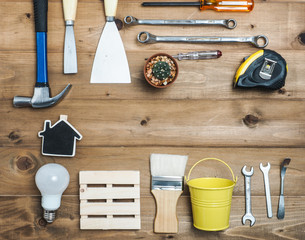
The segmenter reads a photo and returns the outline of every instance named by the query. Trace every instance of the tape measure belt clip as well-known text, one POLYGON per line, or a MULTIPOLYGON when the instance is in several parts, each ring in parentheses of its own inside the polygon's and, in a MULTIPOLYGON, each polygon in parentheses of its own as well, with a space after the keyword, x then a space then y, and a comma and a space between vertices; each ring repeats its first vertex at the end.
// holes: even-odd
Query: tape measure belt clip
POLYGON ((242 87, 246 88, 259 87, 273 89, 273 90, 282 88, 285 84, 285 80, 287 75, 287 64, 284 58, 279 54, 271 50, 260 50, 261 52, 257 52, 248 57, 244 63, 240 66, 236 73, 234 86, 242 87))

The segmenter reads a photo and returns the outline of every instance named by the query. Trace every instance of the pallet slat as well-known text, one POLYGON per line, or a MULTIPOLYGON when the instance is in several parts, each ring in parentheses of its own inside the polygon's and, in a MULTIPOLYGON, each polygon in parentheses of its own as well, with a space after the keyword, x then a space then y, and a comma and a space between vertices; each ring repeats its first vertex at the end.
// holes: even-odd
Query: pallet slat
POLYGON ((85 171, 81 171, 79 177, 80 184, 139 184, 139 172, 137 171, 119 171, 121 173, 117 175, 118 171, 85 171))
POLYGON ((120 229, 131 230, 136 229, 140 229, 141 227, 140 222, 138 219, 134 218, 114 218, 110 219, 94 218, 85 218, 87 219, 80 218, 80 223, 82 227, 81 229, 96 229, 113 230, 118 229, 118 226, 120 226, 120 229))
POLYGON ((103 203, 91 202, 86 202, 88 203, 83 203, 81 204, 80 215, 136 215, 140 214, 140 205, 136 203, 129 203, 115 202, 117 203, 112 202, 108 203, 108 202, 103 203))
POLYGON ((107 188, 91 187, 81 188, 80 193, 80 199, 88 199, 86 200, 95 199, 133 199, 138 197, 140 193, 140 190, 138 185, 134 186, 136 187, 117 187, 107 188))

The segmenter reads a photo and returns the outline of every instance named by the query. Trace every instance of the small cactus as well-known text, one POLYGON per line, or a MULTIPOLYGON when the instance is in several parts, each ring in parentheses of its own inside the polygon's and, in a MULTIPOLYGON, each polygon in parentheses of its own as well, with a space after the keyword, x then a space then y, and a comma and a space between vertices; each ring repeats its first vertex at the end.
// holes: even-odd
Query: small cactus
POLYGON ((163 80, 169 77, 171 72, 171 70, 169 64, 163 61, 158 61, 160 62, 155 63, 153 67, 153 74, 157 79, 162 80, 163 80))

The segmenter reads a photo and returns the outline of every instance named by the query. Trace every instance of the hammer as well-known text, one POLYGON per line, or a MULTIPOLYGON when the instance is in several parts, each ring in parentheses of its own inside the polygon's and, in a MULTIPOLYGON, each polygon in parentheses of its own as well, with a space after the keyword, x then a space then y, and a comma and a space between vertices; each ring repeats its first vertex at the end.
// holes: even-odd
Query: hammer
POLYGON ((34 0, 35 27, 36 35, 36 40, 37 54, 36 58, 37 60, 37 65, 36 82, 34 90, 34 94, 32 98, 28 97, 14 96, 13 103, 14 107, 24 107, 31 106, 34 108, 43 108, 52 106, 59 102, 68 92, 72 85, 68 84, 63 91, 54 97, 50 97, 50 91, 48 82, 47 61, 47 18, 48 4, 48 0, 34 0))

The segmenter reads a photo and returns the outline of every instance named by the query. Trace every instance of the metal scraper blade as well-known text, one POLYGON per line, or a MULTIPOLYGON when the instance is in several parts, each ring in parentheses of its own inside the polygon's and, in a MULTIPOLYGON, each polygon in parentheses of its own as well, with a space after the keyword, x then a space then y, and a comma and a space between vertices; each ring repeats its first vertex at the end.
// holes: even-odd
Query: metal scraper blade
POLYGON ((91 76, 90 83, 131 83, 130 74, 127 58, 124 47, 119 33, 115 22, 107 22, 102 33, 97 49, 93 65, 91 76))
POLYGON ((72 74, 77 73, 77 61, 76 46, 74 32, 73 26, 66 26, 65 38, 64 55, 64 74, 72 74))

